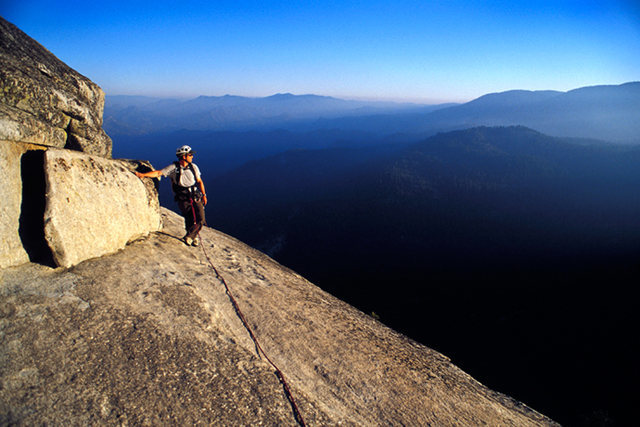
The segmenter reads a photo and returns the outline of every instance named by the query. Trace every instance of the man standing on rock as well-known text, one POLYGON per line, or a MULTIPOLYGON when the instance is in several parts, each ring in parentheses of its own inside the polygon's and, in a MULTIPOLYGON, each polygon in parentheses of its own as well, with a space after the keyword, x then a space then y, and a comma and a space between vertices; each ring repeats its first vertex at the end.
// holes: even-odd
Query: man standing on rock
POLYGON ((147 177, 152 178, 156 178, 161 176, 170 177, 175 197, 185 221, 186 234, 182 239, 187 245, 198 246, 200 242, 198 235, 203 225, 206 225, 204 206, 208 203, 206 193, 199 169, 192 161, 195 153, 189 146, 185 145, 177 149, 176 154, 178 161, 171 164, 160 170, 154 170, 144 173, 134 172, 140 178, 147 177))

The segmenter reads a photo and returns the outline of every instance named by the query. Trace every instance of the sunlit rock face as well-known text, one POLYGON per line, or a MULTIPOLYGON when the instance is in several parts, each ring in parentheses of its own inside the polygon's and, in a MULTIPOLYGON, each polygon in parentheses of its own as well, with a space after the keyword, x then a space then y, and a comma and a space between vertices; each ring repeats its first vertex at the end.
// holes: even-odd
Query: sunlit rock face
POLYGON ((102 128, 104 93, 96 84, 69 67, 38 43, 13 25, 0 17, 0 140, 39 144, 47 146, 72 149, 104 157, 111 157, 112 143, 102 128))
POLYGON ((70 266, 83 260, 120 250, 128 241, 160 229, 159 205, 153 183, 142 183, 132 172, 143 163, 111 160, 111 141, 102 128, 104 93, 98 86, 66 65, 43 47, 6 20, 0 18, 0 184, 2 196, 0 230, 3 244, 0 248, 0 268, 17 265, 30 261, 52 266, 70 266))
POLYGON ((116 251, 124 247, 127 242, 160 229, 161 225, 157 195, 154 188, 148 189, 143 182, 134 175, 127 162, 106 159, 69 150, 49 149, 44 154, 44 166, 46 186, 46 209, 44 213, 44 234, 56 264, 67 267, 76 264, 80 261, 116 251))
POLYGON ((106 159, 70 150, 49 148, 35 145, 0 141, 0 192, 2 196, 0 207, 0 234, 2 241, 0 248, 0 269, 32 261, 46 265, 68 267, 86 259, 103 255, 122 249, 126 243, 161 228, 157 191, 151 180, 140 181, 133 173, 136 168, 151 169, 147 162, 106 159))

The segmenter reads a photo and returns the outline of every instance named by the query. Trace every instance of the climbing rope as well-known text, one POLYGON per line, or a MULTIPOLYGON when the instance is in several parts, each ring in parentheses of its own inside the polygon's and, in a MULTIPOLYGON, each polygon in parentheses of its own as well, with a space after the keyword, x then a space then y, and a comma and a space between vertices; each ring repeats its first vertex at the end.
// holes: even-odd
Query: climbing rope
MULTIPOLYGON (((197 237, 201 240, 200 245, 204 255, 207 260, 217 279, 224 285, 226 293, 238 317, 250 336, 254 344, 258 358, 262 354, 267 361, 273 368, 284 390, 286 396, 291 406, 297 423, 302 427, 306 427, 304 420, 282 371, 277 366, 268 356, 259 343, 246 318, 240 308, 235 298, 231 292, 229 285, 214 265, 207 253, 199 231, 197 237)), ((192 201, 191 205, 194 218, 194 224, 197 220, 192 201)))

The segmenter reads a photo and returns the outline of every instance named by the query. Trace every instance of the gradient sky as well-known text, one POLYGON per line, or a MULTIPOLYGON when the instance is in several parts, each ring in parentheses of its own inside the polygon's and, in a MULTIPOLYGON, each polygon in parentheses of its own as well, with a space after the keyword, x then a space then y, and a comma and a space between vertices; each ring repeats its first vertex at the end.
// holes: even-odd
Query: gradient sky
POLYGON ((101 86, 108 95, 125 94, 190 97, 200 95, 220 95, 267 96, 275 93, 314 94, 351 98, 405 100, 421 102, 467 101, 490 92, 518 89, 563 91, 589 85, 614 84, 640 80, 640 0, 445 1, 352 1, 348 0, 326 1, 150 1, 0 0, 0 14, 42 44, 60 59, 101 86))

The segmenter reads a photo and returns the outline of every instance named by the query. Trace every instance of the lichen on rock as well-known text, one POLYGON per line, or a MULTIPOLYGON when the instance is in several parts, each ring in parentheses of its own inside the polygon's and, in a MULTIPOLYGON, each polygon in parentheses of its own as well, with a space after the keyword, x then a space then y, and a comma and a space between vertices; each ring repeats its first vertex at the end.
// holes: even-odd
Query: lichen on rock
POLYGON ((12 24, 0 17, 0 161, 1 196, 3 200, 0 233, 3 243, 0 253, 0 269, 30 261, 51 265, 68 266, 90 257, 98 256, 120 249, 131 239, 158 229, 159 220, 157 196, 153 189, 142 183, 131 173, 132 165, 119 161, 111 161, 112 142, 102 128, 104 93, 97 85, 62 62, 46 49, 12 24), (48 157, 56 156, 59 161, 73 159, 74 167, 56 169, 53 163, 48 165, 49 181, 45 186, 45 156, 37 151, 52 149, 48 157), (76 157, 64 151, 86 153, 76 157), (55 199, 62 194, 66 200, 55 199))
POLYGON ((97 85, 62 62, 49 51, 9 22, 0 17, 0 139, 18 142, 34 143, 59 148, 68 148, 104 157, 111 158, 112 142, 102 128, 104 101, 104 92, 97 85))

